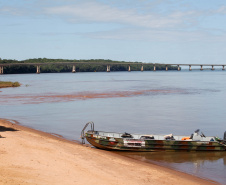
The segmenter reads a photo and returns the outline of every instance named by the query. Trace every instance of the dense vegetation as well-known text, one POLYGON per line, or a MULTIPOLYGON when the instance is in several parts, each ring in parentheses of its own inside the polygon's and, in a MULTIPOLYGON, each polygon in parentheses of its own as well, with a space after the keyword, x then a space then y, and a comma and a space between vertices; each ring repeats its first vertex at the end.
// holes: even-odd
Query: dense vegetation
MULTIPOLYGON (((56 64, 57 62, 66 63, 71 62, 75 63, 76 65, 76 72, 97 72, 106 71, 106 68, 107 64, 112 63, 119 63, 119 65, 115 64, 111 66, 111 71, 127 71, 128 69, 128 63, 133 63, 131 66, 131 71, 140 71, 141 69, 141 62, 134 62, 116 61, 100 59, 80 60, 57 59, 49 59, 45 58, 29 59, 20 61, 3 59, 0 58, 0 64, 4 64, 23 63, 41 63, 39 64, 46 63, 51 63, 47 65, 41 65, 41 73, 45 73, 66 72, 71 72, 72 70, 72 64, 56 64), (79 62, 84 62, 84 64, 76 64, 79 62), (101 63, 99 64, 88 64, 90 63, 101 63)), ((4 66, 4 74, 26 73, 35 73, 36 71, 36 67, 37 66, 33 65, 15 66, 11 65, 13 66, 4 66)), ((144 71, 149 71, 153 70, 154 66, 153 64, 148 64, 150 65, 144 65, 144 71)), ((165 70, 165 66, 156 64, 156 70, 165 70)), ((168 66, 169 71, 170 70, 176 70, 177 68, 172 66, 168 66)))
POLYGON ((14 82, 4 81, 0 81, 0 88, 13 87, 19 87, 20 86, 19 82, 14 82))

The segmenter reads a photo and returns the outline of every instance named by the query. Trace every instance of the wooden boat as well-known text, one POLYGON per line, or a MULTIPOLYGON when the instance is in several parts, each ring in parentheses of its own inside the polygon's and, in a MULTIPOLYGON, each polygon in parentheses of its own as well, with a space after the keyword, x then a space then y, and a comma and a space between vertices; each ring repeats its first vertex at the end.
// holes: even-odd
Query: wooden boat
POLYGON ((203 133, 199 134, 199 130, 197 130, 190 136, 175 136, 171 134, 169 135, 146 135, 138 134, 120 133, 97 131, 94 130, 94 122, 88 122, 85 126, 81 133, 82 143, 85 144, 85 138, 92 145, 97 148, 102 149, 108 150, 127 151, 156 151, 160 150, 175 151, 183 150, 184 151, 226 151, 226 131, 224 134, 224 139, 220 139, 216 137, 212 136, 205 136, 203 133), (90 123, 92 129, 86 132, 85 130, 90 123))

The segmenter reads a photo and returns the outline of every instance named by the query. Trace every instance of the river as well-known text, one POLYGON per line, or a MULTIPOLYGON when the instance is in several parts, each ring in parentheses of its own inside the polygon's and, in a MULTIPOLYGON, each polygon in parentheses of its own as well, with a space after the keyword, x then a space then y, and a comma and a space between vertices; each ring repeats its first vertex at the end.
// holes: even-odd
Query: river
MULTIPOLYGON (((209 70, 200 71, 196 70, 167 71, 121 72, 65 73, 17 74, 7 75, 0 75, 0 81, 17 81, 21 83, 21 87, 0 89, 0 117, 3 118, 16 120, 23 125, 47 132, 61 135, 66 138, 72 140, 80 141, 80 133, 85 124, 89 121, 93 121, 97 130, 134 133, 188 135, 199 129, 206 135, 222 137, 226 128, 225 118, 226 108, 225 104, 226 100, 226 71, 219 69, 213 71, 209 70)), ((213 152, 209 153, 193 152, 153 152, 151 153, 124 153, 122 154, 136 159, 161 165, 224 184, 226 180, 226 152, 213 152)))

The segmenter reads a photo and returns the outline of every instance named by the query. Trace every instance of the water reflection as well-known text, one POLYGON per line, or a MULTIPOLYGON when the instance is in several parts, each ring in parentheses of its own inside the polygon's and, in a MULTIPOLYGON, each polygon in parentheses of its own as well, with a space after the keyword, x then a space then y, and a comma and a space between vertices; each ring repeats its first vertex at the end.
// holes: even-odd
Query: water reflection
POLYGON ((224 152, 115 152, 115 153, 131 158, 142 161, 156 164, 174 169, 188 173, 199 177, 211 179, 219 183, 224 184, 226 180, 226 153, 224 152), (217 167, 219 170, 215 171, 217 167))
POLYGON ((218 160, 222 158, 224 160, 224 164, 226 164, 226 153, 224 152, 122 152, 115 152, 121 155, 125 155, 125 156, 141 160, 149 160, 160 161, 164 161, 168 163, 181 163, 188 162, 197 163, 201 163, 204 161, 213 161, 218 160))

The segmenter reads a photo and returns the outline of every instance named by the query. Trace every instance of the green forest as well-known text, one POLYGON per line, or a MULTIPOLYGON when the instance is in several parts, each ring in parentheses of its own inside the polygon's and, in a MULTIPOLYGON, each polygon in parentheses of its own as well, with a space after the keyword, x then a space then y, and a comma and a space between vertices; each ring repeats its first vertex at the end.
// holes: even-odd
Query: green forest
MULTIPOLYGON (((76 72, 102 72, 106 71, 107 65, 108 64, 115 63, 109 66, 111 66, 110 71, 128 71, 128 66, 130 62, 131 71, 140 71, 142 62, 133 62, 117 61, 101 59, 80 60, 58 59, 37 58, 18 61, 19 60, 1 59, 0 57, 0 65, 3 64, 27 63, 28 63, 32 64, 31 65, 21 65, 4 66, 4 74, 9 74, 30 73, 36 73, 36 65, 32 65, 33 64, 31 63, 37 63, 41 64, 44 63, 51 63, 47 65, 41 65, 40 69, 41 73, 48 73, 67 72, 71 72, 72 70, 72 65, 75 64, 76 66, 76 72), (69 63, 69 62, 74 64, 62 64, 65 63, 69 63), (83 62, 83 64, 79 64, 79 62, 83 62), (56 64, 60 62, 61 64, 56 64), (89 64, 91 63, 96 63, 94 64, 89 64)), ((143 70, 146 71, 153 71, 154 67, 154 65, 153 64, 143 65, 143 70)), ((156 64, 156 70, 165 70, 165 66, 156 64)), ((173 66, 168 66, 168 70, 177 70, 177 67, 173 66)))

